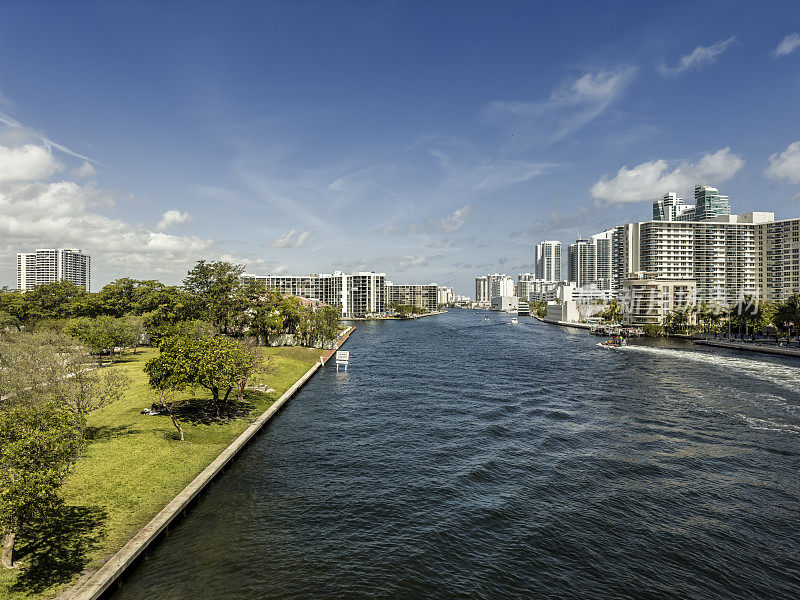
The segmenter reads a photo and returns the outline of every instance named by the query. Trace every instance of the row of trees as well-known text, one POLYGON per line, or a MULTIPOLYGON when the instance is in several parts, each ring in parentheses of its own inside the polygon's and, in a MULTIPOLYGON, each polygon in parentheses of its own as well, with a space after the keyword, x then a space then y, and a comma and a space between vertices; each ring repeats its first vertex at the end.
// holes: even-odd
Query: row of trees
MULTIPOLYGON (((108 329, 113 322, 105 318, 141 317, 138 327, 159 339, 164 336, 160 331, 184 322, 200 320, 210 323, 218 332, 235 337, 255 336, 264 344, 270 335, 291 334, 301 343, 311 344, 335 338, 338 331, 339 307, 326 306, 313 309, 303 305, 299 298, 284 297, 261 281, 242 278, 244 266, 222 261, 200 261, 188 273, 181 286, 169 286, 153 280, 117 279, 96 293, 90 293, 67 282, 46 284, 24 293, 4 289, 0 295, 0 330, 41 327, 82 318, 81 325, 72 323, 71 327, 88 327, 88 319, 104 319, 102 327, 108 329)), ((82 340, 91 347, 109 347, 103 344, 97 345, 85 335, 82 340)), ((128 346, 126 342, 116 346, 128 346)))
POLYGON ((678 333, 688 333, 693 331, 722 333, 726 332, 735 333, 741 336, 754 335, 766 327, 773 326, 776 337, 782 332, 790 339, 800 331, 800 295, 794 295, 779 303, 772 303, 746 297, 725 311, 703 304, 696 308, 692 307, 672 311, 664 317, 662 325, 663 331, 669 334, 678 333), (691 324, 694 319, 697 325, 691 324))
POLYGON ((0 334, 0 529, 3 533, 1 564, 8 569, 15 566, 16 538, 24 528, 34 523, 46 522, 62 504, 58 491, 85 444, 86 418, 89 413, 119 399, 128 387, 128 377, 120 370, 96 370, 88 349, 73 337, 52 330, 0 334))

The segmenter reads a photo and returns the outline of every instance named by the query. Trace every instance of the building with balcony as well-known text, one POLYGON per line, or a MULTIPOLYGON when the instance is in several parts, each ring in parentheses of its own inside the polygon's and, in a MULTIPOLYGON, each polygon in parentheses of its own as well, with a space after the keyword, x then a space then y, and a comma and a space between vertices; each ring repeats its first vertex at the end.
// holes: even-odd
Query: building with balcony
POLYGON ((34 253, 17 253, 17 289, 21 291, 28 291, 39 285, 61 281, 67 281, 86 290, 87 292, 91 291, 91 257, 78 249, 60 248, 62 249, 37 249, 34 253))

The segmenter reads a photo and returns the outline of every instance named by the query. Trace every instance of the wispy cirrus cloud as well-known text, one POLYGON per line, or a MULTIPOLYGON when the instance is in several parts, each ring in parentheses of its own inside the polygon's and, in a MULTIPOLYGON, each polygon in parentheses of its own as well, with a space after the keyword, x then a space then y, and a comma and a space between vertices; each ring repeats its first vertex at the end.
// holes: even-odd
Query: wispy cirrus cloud
POLYGON ((773 56, 777 58, 789 55, 797 49, 800 45, 800 34, 793 32, 793 33, 786 35, 779 43, 773 52, 773 56))
POLYGON ((276 239, 266 244, 264 246, 275 248, 302 248, 306 243, 311 235, 311 231, 307 230, 301 232, 295 229, 291 229, 291 230, 281 235, 276 239))
POLYGON ((425 220, 402 225, 391 224, 376 228, 377 231, 385 233, 402 234, 411 234, 440 231, 450 233, 457 231, 465 224, 473 208, 470 204, 464 206, 453 211, 453 213, 441 218, 429 217, 425 220))
POLYGON ((626 203, 655 199, 670 191, 684 192, 697 184, 717 184, 731 179, 744 165, 744 158, 731 152, 730 148, 726 147, 712 153, 707 153, 694 163, 684 160, 678 162, 661 159, 645 162, 630 168, 622 166, 613 177, 604 176, 591 187, 592 198, 608 203, 626 203))
POLYGON ((17 131, 18 133, 26 135, 36 141, 49 151, 55 149, 63 153, 95 164, 100 164, 95 160, 90 158, 72 150, 65 146, 57 143, 35 130, 24 125, 4 112, 0 110, 0 124, 4 125, 17 131))
POLYGON ((540 125, 546 132, 551 141, 556 141, 574 133, 604 113, 612 103, 621 97, 633 80, 637 71, 636 67, 624 66, 617 69, 589 71, 562 81, 551 93, 549 99, 542 101, 492 101, 485 107, 485 115, 492 120, 541 121, 540 125))
POLYGON ((698 46, 691 52, 681 57, 676 65, 668 66, 665 62, 658 65, 657 69, 663 76, 676 76, 688 70, 700 70, 716 62, 717 58, 731 46, 736 43, 736 36, 734 35, 725 40, 721 40, 709 46, 698 46))
POLYGON ((385 272, 388 274, 406 272, 414 268, 425 267, 444 256, 440 255, 429 255, 425 256, 409 255, 402 256, 380 257, 367 258, 353 261, 339 261, 333 264, 336 268, 342 268, 348 271, 354 271, 375 270, 385 272))

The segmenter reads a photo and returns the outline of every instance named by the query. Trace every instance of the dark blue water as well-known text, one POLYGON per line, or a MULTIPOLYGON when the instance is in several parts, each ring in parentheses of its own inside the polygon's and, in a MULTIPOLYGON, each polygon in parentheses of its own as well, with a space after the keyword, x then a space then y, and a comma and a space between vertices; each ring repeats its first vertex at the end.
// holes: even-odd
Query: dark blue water
POLYGON ((412 322, 362 323, 350 339, 351 365, 347 375, 330 366, 316 375, 128 581, 116 599, 388 598, 798 598, 800 588, 800 361, 703 350, 675 343, 615 350, 596 347, 598 337, 522 318, 512 326, 507 315, 457 311, 412 322))

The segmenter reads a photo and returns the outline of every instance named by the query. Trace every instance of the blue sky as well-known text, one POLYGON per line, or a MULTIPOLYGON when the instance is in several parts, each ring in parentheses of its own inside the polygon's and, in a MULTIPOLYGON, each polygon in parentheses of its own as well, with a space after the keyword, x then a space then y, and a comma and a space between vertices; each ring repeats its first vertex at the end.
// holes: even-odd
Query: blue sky
POLYGON ((250 272, 323 272, 362 269, 384 270, 394 282, 437 282, 471 294, 476 275, 488 272, 518 273, 532 270, 532 245, 543 239, 574 240, 617 224, 650 218, 652 199, 673 190, 688 198, 695 183, 712 184, 730 196, 734 211, 770 210, 779 218, 800 217, 800 9, 796 2, 609 2, 535 2, 2 3, 0 13, 0 284, 15 285, 15 252, 38 247, 79 246, 93 255, 94 289, 121 275, 178 282, 197 258, 221 258, 244 263, 250 272))

